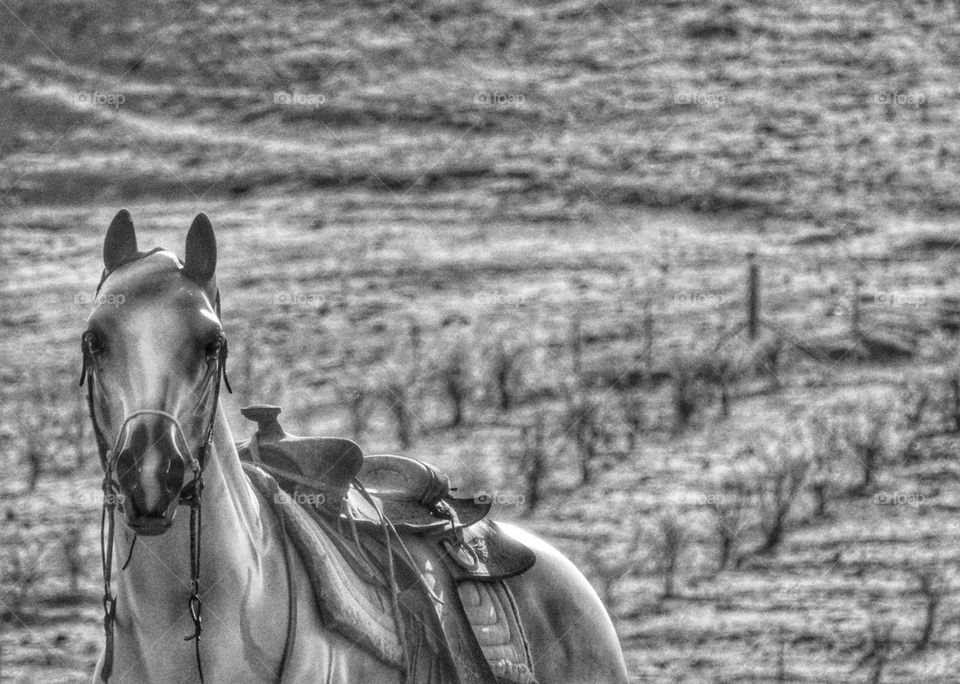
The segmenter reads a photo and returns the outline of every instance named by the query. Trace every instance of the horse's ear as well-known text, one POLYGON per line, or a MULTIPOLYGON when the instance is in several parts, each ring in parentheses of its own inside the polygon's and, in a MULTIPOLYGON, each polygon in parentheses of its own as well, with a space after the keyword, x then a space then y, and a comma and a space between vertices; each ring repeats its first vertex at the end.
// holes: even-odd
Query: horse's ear
POLYGON ((216 242, 212 226, 206 214, 201 212, 194 220, 188 232, 186 243, 184 265, 184 274, 200 284, 204 284, 211 280, 215 272, 217 257, 216 242))
POLYGON ((106 270, 111 271, 129 260, 137 254, 137 242, 134 228, 130 214, 126 209, 122 209, 115 216, 108 228, 103 248, 103 257, 106 270))

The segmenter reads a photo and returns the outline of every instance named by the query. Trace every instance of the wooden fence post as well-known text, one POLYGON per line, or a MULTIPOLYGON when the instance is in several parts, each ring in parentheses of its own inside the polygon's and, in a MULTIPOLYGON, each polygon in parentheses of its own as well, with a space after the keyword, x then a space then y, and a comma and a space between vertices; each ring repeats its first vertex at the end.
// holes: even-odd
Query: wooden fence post
POLYGON ((748 288, 747 299, 748 331, 750 339, 756 339, 758 335, 760 300, 759 273, 759 266, 756 262, 756 254, 750 251, 747 256, 748 258, 748 288))
POLYGON ((653 365, 652 353, 654 330, 654 323, 651 303, 649 299, 644 304, 644 312, 642 326, 642 356, 648 372, 652 371, 653 365))
POLYGON ((859 277, 854 277, 853 284, 853 289, 851 307, 851 331, 852 335, 855 339, 860 337, 860 287, 861 285, 859 277))
POLYGON ((582 369, 582 346, 581 313, 578 305, 578 307, 571 322, 570 337, 572 357, 572 372, 579 385, 581 379, 582 369))

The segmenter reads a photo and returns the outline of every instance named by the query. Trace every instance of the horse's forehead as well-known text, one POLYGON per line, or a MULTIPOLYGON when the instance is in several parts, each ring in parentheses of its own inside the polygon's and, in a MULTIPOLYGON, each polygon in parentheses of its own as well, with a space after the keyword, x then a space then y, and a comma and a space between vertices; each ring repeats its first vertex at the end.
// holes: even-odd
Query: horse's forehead
POLYGON ((173 283, 176 279, 176 275, 182 270, 182 266, 178 258, 171 252, 161 250, 142 257, 117 268, 103 283, 102 292, 115 294, 143 292, 160 289, 173 283))
POLYGON ((99 294, 94 315, 105 308, 111 316, 135 316, 138 312, 159 307, 181 310, 185 314, 195 310, 202 317, 211 303, 201 287, 182 274, 182 264, 172 252, 157 251, 119 268, 105 280, 99 294))

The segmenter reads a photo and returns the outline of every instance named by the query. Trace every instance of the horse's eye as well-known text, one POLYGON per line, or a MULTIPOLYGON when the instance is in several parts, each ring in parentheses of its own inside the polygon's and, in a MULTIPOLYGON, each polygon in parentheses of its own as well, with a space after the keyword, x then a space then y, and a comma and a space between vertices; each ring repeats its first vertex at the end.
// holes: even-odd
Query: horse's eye
POLYGON ((205 354, 208 359, 214 359, 219 357, 223 341, 223 335, 218 335, 206 341, 205 348, 205 354))
POLYGON ((103 342, 100 336, 95 331, 89 330, 82 335, 82 340, 84 348, 92 355, 100 354, 104 348, 103 342))

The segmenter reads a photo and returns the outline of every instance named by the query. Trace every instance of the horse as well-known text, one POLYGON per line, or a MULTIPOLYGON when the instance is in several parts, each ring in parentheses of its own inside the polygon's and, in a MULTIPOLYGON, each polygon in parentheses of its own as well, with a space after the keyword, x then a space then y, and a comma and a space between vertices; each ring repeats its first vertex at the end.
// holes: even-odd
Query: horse
MULTIPOLYGON (((219 398, 220 385, 230 388, 225 376, 226 344, 216 280, 217 247, 213 228, 205 213, 197 216, 187 232, 184 260, 163 248, 140 252, 130 213, 122 209, 108 227, 103 246, 104 270, 82 340, 83 363, 81 384, 86 380, 90 413, 104 471, 104 506, 101 518, 105 645, 93 673, 94 682, 258 682, 263 681, 404 682, 406 673, 377 659, 322 623, 302 559, 289 552, 279 516, 258 496, 245 474, 219 398), (185 505, 191 514, 175 515, 185 505)), ((569 560, 545 541, 517 527, 501 525, 536 553, 536 562, 528 572, 508 580, 525 629, 537 682, 627 682, 624 658, 611 620, 592 586, 569 560)))

